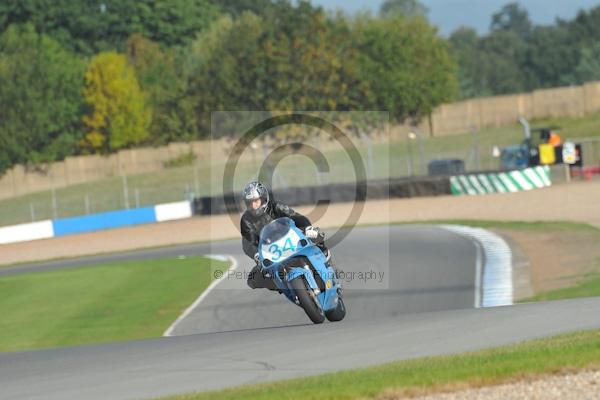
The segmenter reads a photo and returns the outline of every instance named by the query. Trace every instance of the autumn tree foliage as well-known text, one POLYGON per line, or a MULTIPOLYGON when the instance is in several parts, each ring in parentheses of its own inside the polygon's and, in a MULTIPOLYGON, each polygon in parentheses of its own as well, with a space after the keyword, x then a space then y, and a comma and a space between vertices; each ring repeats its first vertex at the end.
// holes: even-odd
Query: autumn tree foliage
POLYGON ((82 145, 90 152, 99 152, 104 153, 137 144, 148 138, 148 128, 151 121, 151 112, 146 103, 144 94, 140 88, 133 67, 129 65, 125 55, 114 52, 103 52, 93 58, 85 75, 84 98, 92 111, 82 118, 87 131, 83 140, 82 145))

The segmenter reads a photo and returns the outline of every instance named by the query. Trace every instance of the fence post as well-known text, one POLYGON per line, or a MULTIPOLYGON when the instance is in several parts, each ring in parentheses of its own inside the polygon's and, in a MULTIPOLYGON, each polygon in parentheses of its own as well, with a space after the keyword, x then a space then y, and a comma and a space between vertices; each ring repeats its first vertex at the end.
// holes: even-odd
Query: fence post
POLYGON ((418 174, 420 175, 424 175, 425 166, 423 145, 422 138, 422 134, 419 128, 415 126, 411 126, 411 129, 413 134, 417 140, 417 144, 419 155, 419 166, 418 170, 419 170, 418 174))
POLYGON ((412 151, 412 143, 411 143, 416 137, 416 135, 412 132, 410 132, 407 137, 406 141, 407 145, 408 161, 407 165, 409 170, 409 176, 414 176, 414 165, 412 151))
POLYGON ((126 209, 129 209, 129 201, 128 188, 127 177, 126 175, 122 175, 123 190, 124 200, 124 204, 126 209))
POLYGON ((481 171, 480 160, 480 155, 478 137, 477 133, 479 133, 474 125, 471 126, 472 140, 472 147, 474 155, 475 167, 477 171, 481 171))
POLYGON ((196 196, 200 196, 199 183, 198 164, 198 163, 196 160, 193 165, 194 177, 194 182, 195 194, 196 196))
POLYGON ((363 130, 359 130, 359 133, 363 141, 367 143, 367 158, 368 171, 371 179, 374 175, 373 147, 372 142, 372 141, 368 134, 366 134, 363 130))
POLYGON ((54 220, 58 219, 57 201, 56 194, 56 190, 54 186, 53 185, 51 192, 52 200, 51 198, 52 203, 53 217, 54 220))

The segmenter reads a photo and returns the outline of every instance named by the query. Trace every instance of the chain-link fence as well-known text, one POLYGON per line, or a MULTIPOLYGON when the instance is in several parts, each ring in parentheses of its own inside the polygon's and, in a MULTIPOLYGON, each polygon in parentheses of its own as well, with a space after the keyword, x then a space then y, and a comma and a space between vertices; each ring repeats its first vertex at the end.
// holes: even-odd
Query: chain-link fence
MULTIPOLYGON (((189 159, 189 165, 167 168, 160 171, 133 175, 117 176, 81 184, 39 192, 0 201, 0 226, 103 212, 111 210, 133 208, 191 199, 195 197, 221 194, 223 189, 223 175, 228 149, 223 149, 222 154, 214 154, 208 159, 198 157, 189 159)), ((424 176, 428 174, 428 166, 432 161, 454 159, 463 160, 466 171, 497 170, 500 166, 497 149, 520 143, 524 137, 519 128, 479 132, 474 129, 462 135, 438 137, 428 137, 417 129, 390 137, 389 132, 384 131, 371 135, 359 132, 352 136, 352 141, 363 159, 368 179, 379 179, 394 177, 424 176)), ((329 166, 327 173, 318 170, 312 161, 302 154, 291 154, 274 166, 273 189, 311 185, 324 185, 355 180, 352 163, 342 148, 336 148, 325 136, 315 135, 307 137, 304 143, 323 152, 329 166)), ((257 178, 256 171, 260 169, 273 149, 282 143, 262 143, 249 147, 249 153, 239 162, 234 188, 241 188, 245 182, 257 178)), ((584 165, 600 166, 600 137, 569 139, 582 145, 584 165)))
MULTIPOLYGON (((115 177, 26 195, 0 201, 0 226, 103 212, 112 210, 134 208, 191 199, 201 196, 217 195, 222 192, 222 179, 225 163, 212 163, 208 160, 196 159, 192 165, 143 174, 115 177)), ((468 169, 495 168, 494 161, 482 155, 482 151, 490 151, 482 146, 477 147, 471 144, 447 146, 439 140, 424 138, 416 132, 414 137, 389 143, 374 141, 368 136, 355 140, 356 146, 364 161, 368 179, 383 179, 389 177, 397 177, 427 175, 427 165, 431 160, 453 158, 464 160, 468 169)), ((324 185, 355 180, 351 161, 340 148, 324 151, 330 168, 326 173, 318 171, 312 162, 301 154, 291 154, 276 165, 273 175, 272 189, 312 185, 324 185)), ((253 148, 253 156, 239 164, 234 187, 239 188, 246 182, 257 177, 257 172, 273 147, 253 148)), ((316 138, 306 143, 318 149, 326 148, 328 143, 322 143, 322 139, 316 138)))

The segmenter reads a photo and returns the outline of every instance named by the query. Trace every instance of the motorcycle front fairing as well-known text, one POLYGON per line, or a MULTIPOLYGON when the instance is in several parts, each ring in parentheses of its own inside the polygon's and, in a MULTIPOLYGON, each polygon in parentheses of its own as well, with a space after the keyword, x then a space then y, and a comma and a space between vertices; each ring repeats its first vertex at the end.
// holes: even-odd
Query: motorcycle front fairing
POLYGON ((261 232, 259 244, 259 256, 264 271, 270 274, 278 288, 293 302, 295 302, 295 296, 288 283, 302 275, 312 290, 319 289, 317 297, 324 311, 328 311, 337 307, 338 293, 334 278, 334 270, 326 265, 325 257, 320 249, 304 236, 303 232, 297 227, 292 219, 285 217, 276 220, 265 226, 261 232), (321 288, 313 275, 313 270, 302 262, 298 263, 300 257, 306 257, 320 278, 321 288))

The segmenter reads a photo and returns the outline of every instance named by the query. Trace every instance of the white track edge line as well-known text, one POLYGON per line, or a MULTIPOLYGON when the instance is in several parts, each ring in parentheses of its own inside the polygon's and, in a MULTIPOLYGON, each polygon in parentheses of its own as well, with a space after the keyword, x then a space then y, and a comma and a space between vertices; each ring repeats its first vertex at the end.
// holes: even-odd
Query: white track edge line
MULTIPOLYGON (((211 283, 191 305, 176 319, 162 335, 164 337, 170 337, 172 333, 176 326, 190 314, 208 295, 218 284, 226 278, 227 274, 223 274, 223 276, 217 279, 212 281, 211 283)), ((239 265, 236 258, 227 254, 227 258, 231 261, 231 265, 227 271, 233 271, 237 269, 239 265)))

